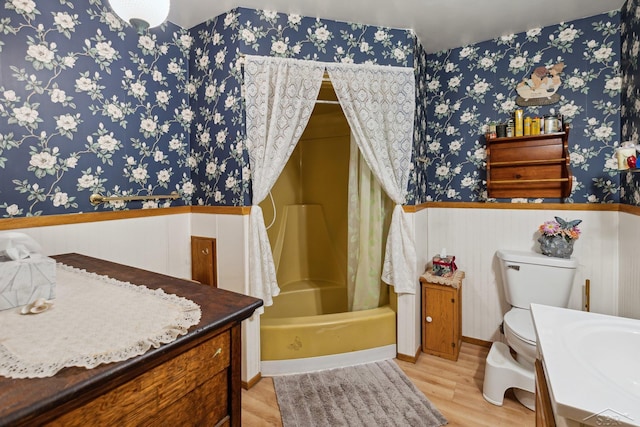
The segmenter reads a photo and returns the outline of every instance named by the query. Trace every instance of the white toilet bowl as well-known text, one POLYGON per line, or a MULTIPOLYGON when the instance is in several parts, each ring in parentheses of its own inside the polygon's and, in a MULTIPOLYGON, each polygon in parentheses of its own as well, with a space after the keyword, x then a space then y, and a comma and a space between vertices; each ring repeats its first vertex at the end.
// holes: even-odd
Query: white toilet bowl
POLYGON ((517 400, 531 410, 535 410, 535 386, 534 363, 537 355, 536 336, 529 308, 531 303, 535 303, 561 307, 567 307, 575 274, 578 264, 576 259, 564 259, 545 256, 537 253, 520 251, 498 250, 495 254, 499 260, 505 298, 512 307, 504 316, 503 327, 505 338, 509 346, 502 342, 494 342, 487 357, 483 390, 483 397, 491 403, 501 407, 506 389, 513 388, 517 400), (511 350, 516 354, 514 359, 511 350))
POLYGON ((530 367, 533 371, 533 365, 536 358, 536 337, 530 310, 513 307, 509 312, 505 314, 503 326, 506 340, 508 344, 517 354, 516 359, 526 367, 530 367))

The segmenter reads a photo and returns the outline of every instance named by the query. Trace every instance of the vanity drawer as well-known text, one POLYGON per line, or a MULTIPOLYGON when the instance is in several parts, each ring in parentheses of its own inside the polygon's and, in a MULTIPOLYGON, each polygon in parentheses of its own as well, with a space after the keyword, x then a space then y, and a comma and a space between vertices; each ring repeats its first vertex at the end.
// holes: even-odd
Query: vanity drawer
POLYGON ((141 424, 150 427, 168 427, 192 425, 197 426, 218 426, 229 425, 230 414, 229 399, 229 391, 227 385, 229 370, 225 369, 209 380, 196 388, 188 394, 157 413, 145 419, 141 424))
MULTIPOLYGON (((215 420, 214 424, 230 413, 229 402, 230 332, 226 330, 213 338, 202 343, 100 396, 54 420, 50 425, 64 426, 109 425, 147 425, 160 414, 175 421, 172 425, 189 424, 193 418, 201 415, 207 419, 207 423, 215 420)), ((159 425, 167 425, 162 421, 159 425)))
POLYGON ((208 368, 212 374, 215 374, 230 366, 230 332, 227 331, 214 338, 208 343, 201 344, 206 344, 208 348, 207 352, 210 358, 210 365, 208 368))

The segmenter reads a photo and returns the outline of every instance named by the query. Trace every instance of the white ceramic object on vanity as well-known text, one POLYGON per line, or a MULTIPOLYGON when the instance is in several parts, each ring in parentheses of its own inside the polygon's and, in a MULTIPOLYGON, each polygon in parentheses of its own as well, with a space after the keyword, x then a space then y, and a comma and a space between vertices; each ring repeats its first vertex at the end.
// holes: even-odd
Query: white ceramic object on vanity
POLYGON ((640 426, 640 320, 631 319, 535 304, 531 304, 531 311, 537 336, 538 350, 544 366, 556 422, 561 426, 593 425, 640 426))

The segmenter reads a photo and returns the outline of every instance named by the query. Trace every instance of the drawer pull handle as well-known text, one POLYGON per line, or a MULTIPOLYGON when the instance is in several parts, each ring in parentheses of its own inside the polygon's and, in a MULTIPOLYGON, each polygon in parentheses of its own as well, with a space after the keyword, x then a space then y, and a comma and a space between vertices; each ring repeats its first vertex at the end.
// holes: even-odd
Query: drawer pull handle
POLYGON ((431 316, 427 316, 426 318, 426 322, 431 323, 433 319, 432 318, 431 316))
POLYGON ((222 348, 218 348, 216 352, 214 353, 213 357, 215 357, 221 354, 222 352, 222 348))

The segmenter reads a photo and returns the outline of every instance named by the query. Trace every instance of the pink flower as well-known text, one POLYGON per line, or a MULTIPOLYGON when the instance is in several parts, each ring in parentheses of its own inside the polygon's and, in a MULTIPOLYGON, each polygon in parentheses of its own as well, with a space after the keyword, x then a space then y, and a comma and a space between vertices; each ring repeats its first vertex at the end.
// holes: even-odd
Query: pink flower
POLYGON ((555 221, 546 221, 546 222, 542 224, 539 228, 539 229, 542 234, 549 235, 553 235, 557 234, 560 230, 560 225, 555 221))

